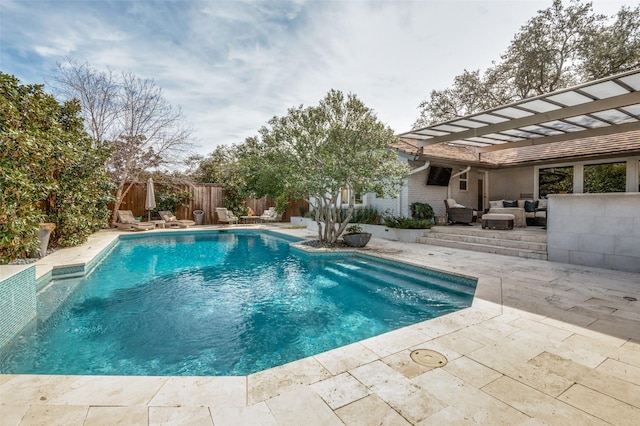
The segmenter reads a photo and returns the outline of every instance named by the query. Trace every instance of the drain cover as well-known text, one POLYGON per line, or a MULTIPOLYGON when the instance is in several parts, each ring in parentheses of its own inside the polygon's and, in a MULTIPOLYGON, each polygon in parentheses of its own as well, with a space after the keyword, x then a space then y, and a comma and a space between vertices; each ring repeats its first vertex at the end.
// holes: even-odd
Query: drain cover
POLYGON ((424 366, 433 368, 442 367, 446 365, 448 361, 446 357, 442 354, 433 350, 427 349, 418 349, 411 352, 410 356, 413 361, 424 366))

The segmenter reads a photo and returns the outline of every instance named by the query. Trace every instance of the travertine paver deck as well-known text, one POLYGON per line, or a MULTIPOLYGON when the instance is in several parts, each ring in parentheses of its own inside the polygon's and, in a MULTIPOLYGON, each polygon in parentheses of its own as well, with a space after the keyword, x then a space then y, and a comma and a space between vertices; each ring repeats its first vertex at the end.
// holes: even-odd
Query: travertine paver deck
MULTIPOLYGON (((246 377, 113 377, 0 375, 0 424, 5 425, 154 425, 159 424, 220 425, 438 425, 595 424, 638 425, 640 417, 640 302, 631 299, 640 299, 640 275, 417 244, 401 243, 372 239, 366 252, 480 278, 473 307, 246 377), (448 365, 432 370, 411 362, 409 352, 417 348, 433 349, 447 355, 448 365)), ((68 251, 66 257, 77 259, 83 248, 68 251)), ((291 234, 314 236, 303 230, 286 230, 291 234)))

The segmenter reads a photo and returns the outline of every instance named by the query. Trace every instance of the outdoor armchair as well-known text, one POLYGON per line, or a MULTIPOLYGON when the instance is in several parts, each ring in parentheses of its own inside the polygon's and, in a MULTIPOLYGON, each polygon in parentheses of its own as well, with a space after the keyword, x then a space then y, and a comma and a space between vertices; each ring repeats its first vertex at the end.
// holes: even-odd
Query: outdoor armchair
POLYGON ((232 212, 225 208, 219 207, 220 208, 216 208, 216 213, 218 217, 218 221, 221 222, 231 224, 236 224, 239 222, 239 218, 235 216, 232 212))
POLYGON ((268 209, 264 211, 262 215, 260 216, 260 220, 263 222, 272 222, 276 221, 277 213, 275 209, 275 207, 269 207, 268 209))
POLYGON ((448 223, 453 224, 457 223, 470 224, 473 222, 475 213, 474 209, 470 208, 457 204, 455 200, 450 198, 444 201, 446 209, 448 223))

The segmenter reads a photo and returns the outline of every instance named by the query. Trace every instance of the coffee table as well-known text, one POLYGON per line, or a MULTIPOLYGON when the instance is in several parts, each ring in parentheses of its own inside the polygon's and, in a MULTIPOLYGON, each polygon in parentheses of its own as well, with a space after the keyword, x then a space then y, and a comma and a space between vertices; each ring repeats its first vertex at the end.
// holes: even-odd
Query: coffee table
POLYGON ((246 224, 253 223, 259 223, 257 222, 261 219, 260 218, 259 216, 253 216, 249 215, 247 216, 241 216, 242 222, 246 224))

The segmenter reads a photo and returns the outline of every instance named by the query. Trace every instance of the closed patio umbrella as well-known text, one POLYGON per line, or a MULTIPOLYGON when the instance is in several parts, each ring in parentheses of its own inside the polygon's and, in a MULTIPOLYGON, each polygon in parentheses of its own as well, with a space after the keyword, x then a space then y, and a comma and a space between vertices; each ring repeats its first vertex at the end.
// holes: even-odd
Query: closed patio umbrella
POLYGON ((147 185, 147 190, 145 204, 145 208, 148 212, 148 221, 150 221, 150 210, 156 208, 155 194, 154 189, 154 185, 151 176, 148 180, 147 185))

